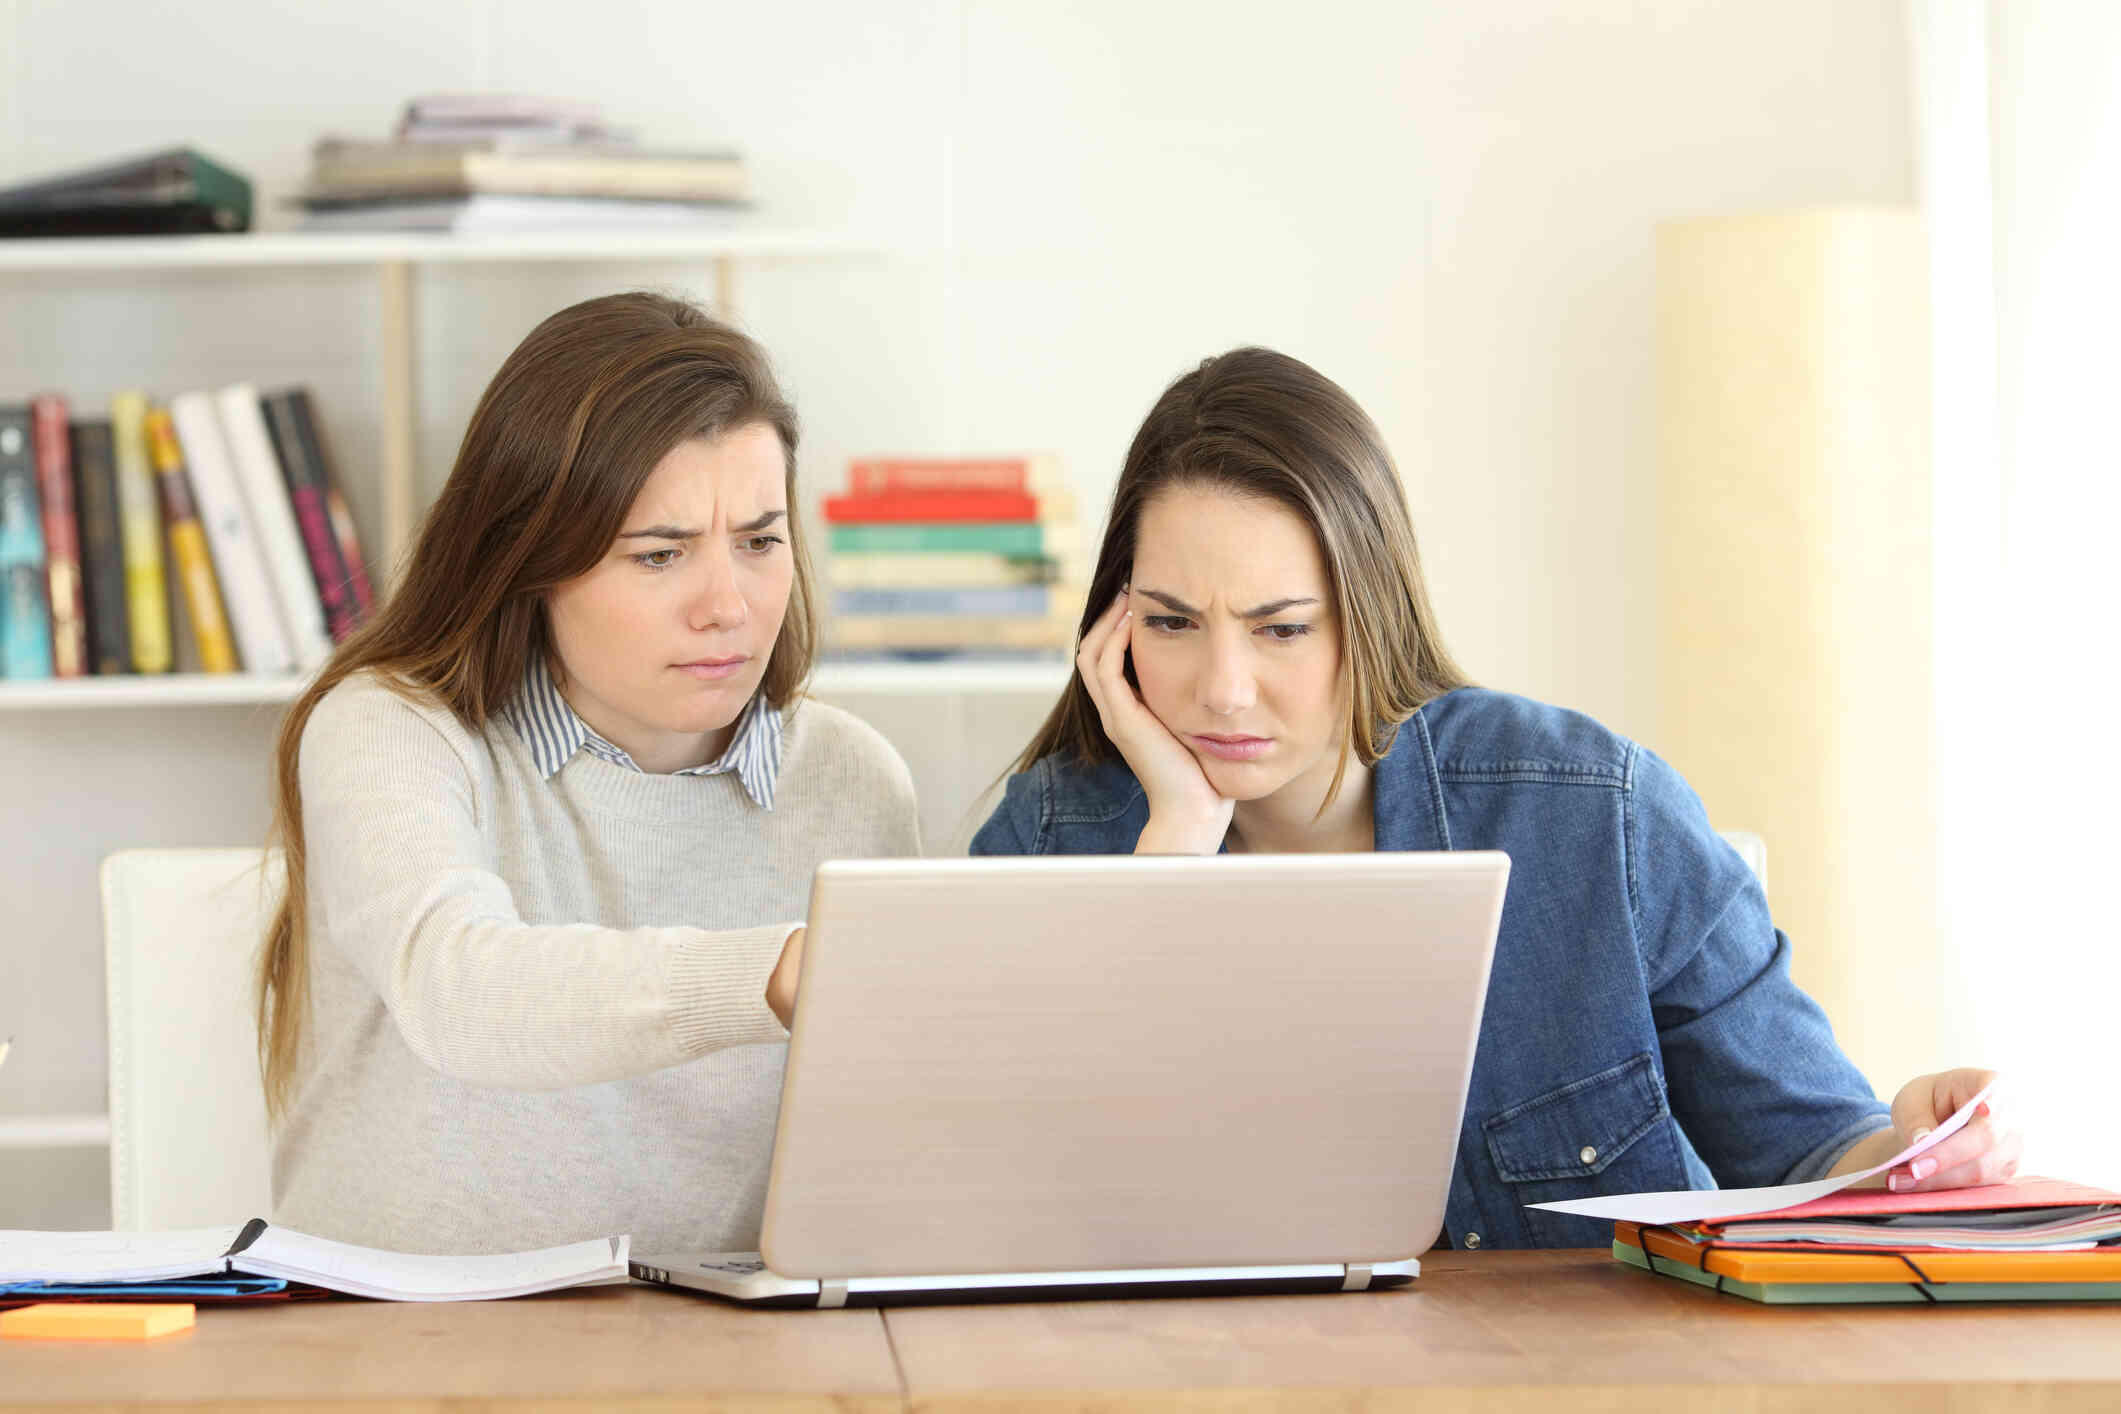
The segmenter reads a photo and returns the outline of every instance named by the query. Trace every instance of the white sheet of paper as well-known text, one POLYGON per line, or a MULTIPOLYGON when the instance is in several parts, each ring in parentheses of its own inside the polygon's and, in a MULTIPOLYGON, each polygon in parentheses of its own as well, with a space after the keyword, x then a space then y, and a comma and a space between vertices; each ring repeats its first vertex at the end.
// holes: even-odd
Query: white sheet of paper
POLYGON ((152 1280, 205 1275, 225 1271, 224 1255, 240 1233, 240 1226, 161 1232, 0 1230, 0 1282, 89 1282, 152 1280))
POLYGON ((1821 1198, 1913 1159, 1961 1129, 1996 1086, 1993 1081, 1928 1135, 1885 1162, 1859 1172, 1798 1184, 1752 1188, 1651 1192, 1526 1205, 1532 1208, 1595 1218, 1658 1224, 1698 1221, 1718 1221, 1781 1209, 1821 1198))

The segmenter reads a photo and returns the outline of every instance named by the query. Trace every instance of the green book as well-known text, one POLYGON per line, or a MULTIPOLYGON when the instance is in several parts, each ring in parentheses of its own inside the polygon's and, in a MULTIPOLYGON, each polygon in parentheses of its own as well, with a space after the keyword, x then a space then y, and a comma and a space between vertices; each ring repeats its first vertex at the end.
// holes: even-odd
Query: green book
POLYGON ((1742 1281, 1667 1260, 1658 1260, 1653 1268, 1639 1247, 1615 1240, 1612 1255, 1625 1264, 1765 1304, 1912 1304, 1944 1302, 2121 1301, 2121 1282, 2027 1282, 2005 1283, 1945 1282, 1868 1283, 1761 1283, 1742 1281))
POLYGON ((831 526, 830 545, 835 552, 982 552, 1021 557, 1044 554, 1043 527, 1035 522, 965 522, 951 524, 929 523, 874 523, 831 526))

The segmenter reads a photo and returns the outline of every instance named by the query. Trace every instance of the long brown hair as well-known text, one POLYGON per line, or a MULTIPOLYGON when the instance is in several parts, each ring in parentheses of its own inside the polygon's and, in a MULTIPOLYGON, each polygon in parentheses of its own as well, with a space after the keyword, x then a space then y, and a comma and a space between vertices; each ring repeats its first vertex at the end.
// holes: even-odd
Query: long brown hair
POLYGON ((376 616, 347 639, 291 707, 277 736, 274 838, 284 851, 286 887, 259 958, 255 998, 259 1056, 269 1113, 284 1112, 306 1022, 310 971, 306 924, 306 859, 298 770, 301 737, 317 704, 347 676, 369 670, 396 691, 440 704, 475 732, 516 692, 534 655, 551 655, 546 592, 592 568, 607 554, 642 486, 663 456, 682 442, 764 423, 778 433, 786 462, 787 526, 795 567, 789 604, 759 689, 776 708, 789 705, 813 670, 817 646, 815 592, 796 505, 797 419, 759 345, 681 299, 641 292, 591 298, 542 321, 506 359, 479 400, 447 482, 428 512, 394 591, 376 616))
MULTIPOLYGON (((1367 767, 1386 755, 1400 725, 1427 701, 1469 682, 1448 654, 1438 633, 1399 476, 1374 423, 1341 387, 1295 358, 1262 348, 1244 347, 1208 359, 1172 383, 1156 401, 1133 440, 1120 473, 1077 637, 1085 633, 1130 579, 1143 512, 1158 496, 1176 488, 1207 488, 1282 505, 1309 524, 1325 563, 1342 634, 1349 719, 1338 767, 1324 800, 1337 795, 1351 752, 1367 767)), ((1011 768, 1019 771, 1056 752, 1086 764, 1118 759, 1078 669, 1054 709, 1011 768)))

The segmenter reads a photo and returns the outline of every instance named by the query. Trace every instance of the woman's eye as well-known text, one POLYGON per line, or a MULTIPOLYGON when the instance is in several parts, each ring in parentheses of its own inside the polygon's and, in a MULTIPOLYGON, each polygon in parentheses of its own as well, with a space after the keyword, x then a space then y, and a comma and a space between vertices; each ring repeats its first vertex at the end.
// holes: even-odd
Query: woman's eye
POLYGON ((1259 631, 1275 641, 1288 642, 1299 638, 1310 632, 1310 626, 1306 624, 1288 623, 1264 624, 1259 631))
POLYGON ((747 537, 742 543, 747 552, 756 555, 763 555, 769 553, 773 547, 783 543, 782 536, 763 534, 747 537))
POLYGON ((662 549, 635 554, 629 557, 636 563, 652 571, 659 571, 669 568, 680 552, 675 546, 662 549))
POLYGON ((1162 632, 1178 632, 1190 625, 1190 620, 1180 616, 1164 615, 1147 615, 1141 621, 1147 628, 1162 632))

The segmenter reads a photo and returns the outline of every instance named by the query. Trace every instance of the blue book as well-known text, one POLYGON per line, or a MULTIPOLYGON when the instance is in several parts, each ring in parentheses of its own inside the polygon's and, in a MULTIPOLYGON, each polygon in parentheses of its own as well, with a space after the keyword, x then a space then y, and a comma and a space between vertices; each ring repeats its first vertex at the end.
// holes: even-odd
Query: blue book
POLYGON ((27 406, 0 407, 0 676, 12 679, 45 679, 52 676, 51 624, 47 599, 46 555, 32 443, 32 417, 27 406))
POLYGON ((960 588, 856 588, 836 590, 833 597, 834 612, 843 616, 903 615, 990 617, 1044 617, 1051 611, 1051 593, 1045 585, 1025 585, 1005 587, 960 588))

